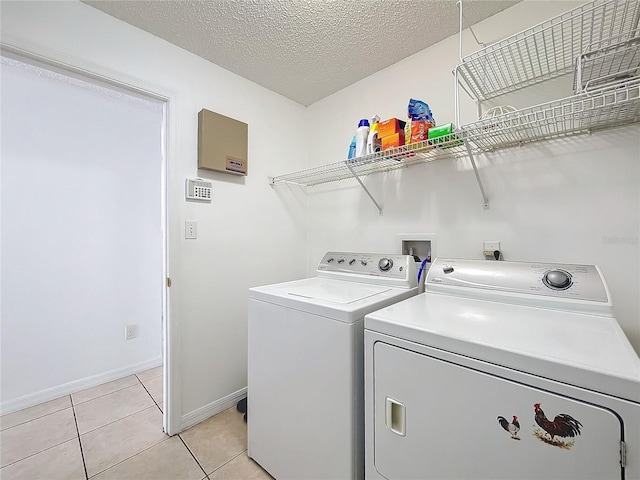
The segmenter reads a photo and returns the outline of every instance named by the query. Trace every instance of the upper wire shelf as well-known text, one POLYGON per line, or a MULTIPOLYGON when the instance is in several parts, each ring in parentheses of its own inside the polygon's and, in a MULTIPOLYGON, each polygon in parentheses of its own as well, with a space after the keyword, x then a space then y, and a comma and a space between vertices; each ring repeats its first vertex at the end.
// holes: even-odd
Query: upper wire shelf
POLYGON ((580 94, 530 107, 487 119, 480 120, 462 127, 459 136, 467 142, 472 153, 480 153, 492 151, 507 147, 583 133, 637 122, 640 118, 640 78, 636 78, 580 94))
POLYGON ((637 30, 640 18, 640 2, 636 0, 595 0, 505 39, 462 58, 462 62, 456 68, 455 72, 464 84, 465 90, 477 100, 482 101, 521 89, 574 71, 576 59, 598 42, 637 30))
POLYGON ((589 50, 578 57, 576 64, 576 69, 574 77, 574 92, 579 93, 595 88, 600 87, 640 75, 640 28, 618 36, 605 39, 590 46, 589 50))

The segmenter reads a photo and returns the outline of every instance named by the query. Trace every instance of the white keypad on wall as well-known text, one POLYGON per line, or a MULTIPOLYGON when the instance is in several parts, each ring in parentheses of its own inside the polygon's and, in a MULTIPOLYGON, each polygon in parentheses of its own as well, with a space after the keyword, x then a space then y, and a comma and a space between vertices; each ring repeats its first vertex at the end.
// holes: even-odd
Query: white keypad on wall
POLYGON ((210 202, 212 198, 212 183, 201 179, 186 179, 186 198, 189 200, 197 200, 206 201, 210 202))

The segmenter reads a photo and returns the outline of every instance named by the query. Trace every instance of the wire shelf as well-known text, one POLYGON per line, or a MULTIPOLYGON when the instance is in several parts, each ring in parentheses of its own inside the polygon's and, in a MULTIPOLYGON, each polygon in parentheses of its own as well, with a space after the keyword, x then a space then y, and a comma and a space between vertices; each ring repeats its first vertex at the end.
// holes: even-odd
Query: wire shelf
POLYGON ((640 120, 640 77, 605 87, 605 88, 530 107, 472 123, 459 128, 452 134, 366 156, 316 167, 271 178, 271 184, 289 183, 304 186, 312 186, 407 167, 411 165, 448 158, 456 158, 474 154, 490 152, 517 145, 556 138, 633 123, 640 120))
MULTIPOLYGON (((437 148, 429 141, 420 142, 393 148, 381 152, 352 159, 311 168, 292 173, 270 178, 271 184, 288 183, 307 187, 356 177, 362 177, 374 173, 379 173, 397 169, 446 157, 450 157, 452 153, 437 148)), ((440 137, 442 142, 453 136, 440 137)))
POLYGON ((640 2, 636 0, 595 0, 503 40, 465 57, 455 71, 465 86, 466 91, 480 101, 492 98, 566 74, 574 71, 576 59, 596 43, 637 29, 640 17, 640 2))
POLYGON ((598 42, 590 47, 589 51, 579 56, 576 63, 576 71, 574 77, 574 90, 576 94, 595 88, 640 75, 640 28, 630 32, 598 42))
POLYGON ((592 131, 637 122, 640 118, 640 78, 636 78, 597 90, 542 104, 473 123, 463 127, 458 135, 468 143, 472 152, 477 153, 492 151, 502 148, 592 131))

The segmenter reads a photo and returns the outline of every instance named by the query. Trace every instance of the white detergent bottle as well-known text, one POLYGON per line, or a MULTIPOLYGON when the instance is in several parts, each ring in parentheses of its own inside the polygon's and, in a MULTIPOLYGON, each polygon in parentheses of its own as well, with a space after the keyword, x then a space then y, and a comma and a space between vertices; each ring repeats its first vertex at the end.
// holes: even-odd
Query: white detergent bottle
POLYGON ((374 115, 371 120, 371 125, 367 141, 366 153, 367 155, 375 153, 380 150, 380 146, 378 140, 378 130, 380 117, 374 115))
POLYGON ((356 152, 355 156, 358 157, 362 156, 366 154, 366 149, 368 137, 370 129, 368 119, 362 119, 359 123, 358 127, 356 131, 356 152))

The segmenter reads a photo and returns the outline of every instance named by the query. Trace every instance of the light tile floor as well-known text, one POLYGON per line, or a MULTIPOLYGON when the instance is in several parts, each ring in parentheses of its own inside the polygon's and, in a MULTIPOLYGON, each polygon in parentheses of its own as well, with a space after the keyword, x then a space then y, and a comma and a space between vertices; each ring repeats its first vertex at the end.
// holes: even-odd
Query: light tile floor
POLYGON ((0 479, 5 480, 125 480, 130 479, 179 480, 211 480, 216 479, 269 480, 273 479, 246 454, 247 437, 246 425, 241 414, 234 407, 220 413, 176 436, 170 437, 162 432, 162 366, 152 369, 10 414, 0 417, 0 479))

